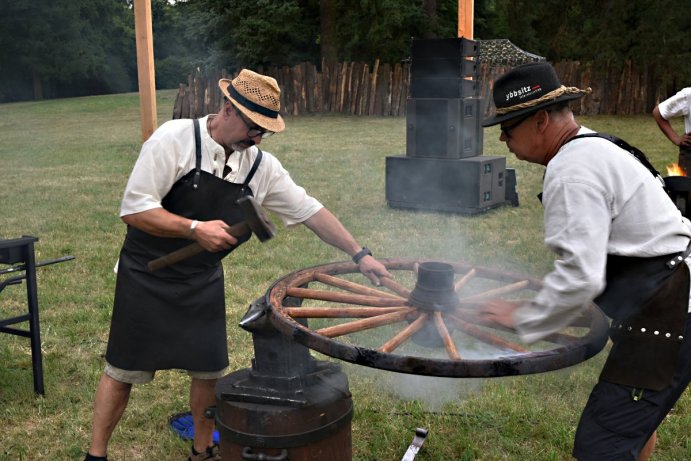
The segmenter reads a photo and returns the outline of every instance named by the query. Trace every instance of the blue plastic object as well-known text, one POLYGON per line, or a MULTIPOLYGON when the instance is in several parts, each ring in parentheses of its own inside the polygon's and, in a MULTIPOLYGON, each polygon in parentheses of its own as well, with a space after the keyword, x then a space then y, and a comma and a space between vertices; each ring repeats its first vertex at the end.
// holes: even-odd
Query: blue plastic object
MULTIPOLYGON (((194 436, 194 425, 192 416, 190 412, 186 412, 184 413, 180 413, 172 416, 169 421, 173 431, 184 440, 193 440, 194 436)), ((215 443, 219 443, 219 434, 217 430, 214 430, 213 436, 213 440, 215 443)))

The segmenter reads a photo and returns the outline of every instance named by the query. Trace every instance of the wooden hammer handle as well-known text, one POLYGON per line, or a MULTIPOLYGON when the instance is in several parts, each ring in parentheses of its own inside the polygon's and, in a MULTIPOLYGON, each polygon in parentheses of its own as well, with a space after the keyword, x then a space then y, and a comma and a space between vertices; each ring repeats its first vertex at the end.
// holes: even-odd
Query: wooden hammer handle
MULTIPOLYGON (((198 242, 194 242, 177 250, 153 260, 147 264, 148 269, 152 272, 179 262, 189 258, 204 251, 203 247, 198 242)), ((235 237, 243 234, 250 230, 248 224, 244 221, 231 226, 227 229, 227 233, 235 237)))

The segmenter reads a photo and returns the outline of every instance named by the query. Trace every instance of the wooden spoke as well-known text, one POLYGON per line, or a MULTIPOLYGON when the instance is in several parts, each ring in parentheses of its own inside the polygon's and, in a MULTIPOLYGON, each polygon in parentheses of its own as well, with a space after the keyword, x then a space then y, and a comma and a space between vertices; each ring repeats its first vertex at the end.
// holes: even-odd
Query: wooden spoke
POLYGON ((472 269, 467 273, 460 279, 454 284, 454 289, 457 293, 458 292, 476 275, 476 269, 472 269))
POLYGON ((529 349, 517 344, 511 342, 490 333, 474 325, 463 320, 456 315, 451 314, 448 317, 458 329, 486 343, 496 347, 512 349, 517 352, 529 352, 529 349))
POLYGON ((407 299, 385 291, 379 290, 360 284, 336 277, 326 274, 317 272, 314 275, 315 280, 323 283, 355 293, 366 295, 386 297, 406 301, 407 299))
POLYGON ((388 277, 381 277, 380 280, 383 285, 403 297, 407 300, 410 296, 411 290, 399 284, 399 283, 388 277))
POLYGON ((378 351, 387 353, 391 352, 411 337, 411 336, 422 328, 426 322, 429 316, 428 312, 423 312, 418 318, 380 347, 378 351))
POLYGON ((286 289, 286 295, 306 299, 311 299, 367 306, 373 306, 392 307, 400 306, 402 300, 381 296, 372 296, 348 293, 344 293, 322 290, 318 290, 296 287, 290 287, 286 289))
POLYGON ((316 333, 331 338, 353 333, 395 323, 406 320, 407 316, 414 312, 415 308, 408 308, 408 309, 395 312, 358 320, 317 330, 316 333))
POLYGON ((434 318, 435 324, 440 335, 443 341, 445 347, 449 356, 453 360, 460 360, 461 358, 460 354, 459 354, 444 322, 440 311, 434 311, 434 318))
POLYGON ((376 316, 388 313, 397 312, 403 310, 409 310, 410 306, 388 307, 306 307, 283 307, 283 311, 290 316, 294 318, 364 318, 376 316))
POLYGON ((520 291, 527 287, 529 284, 529 280, 525 280, 507 285, 470 296, 459 299, 462 303, 471 303, 493 298, 512 293, 520 291))
POLYGON ((577 336, 575 336, 563 333, 554 333, 544 338, 544 341, 546 341, 565 346, 570 346, 578 343, 582 339, 577 336))

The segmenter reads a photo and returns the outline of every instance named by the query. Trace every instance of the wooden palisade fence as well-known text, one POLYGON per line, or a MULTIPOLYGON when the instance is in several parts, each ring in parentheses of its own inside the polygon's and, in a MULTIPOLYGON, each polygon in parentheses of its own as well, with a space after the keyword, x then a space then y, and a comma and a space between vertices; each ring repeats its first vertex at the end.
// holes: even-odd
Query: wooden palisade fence
MULTIPOLYGON (((352 62, 321 66, 321 72, 313 63, 304 63, 290 67, 255 69, 276 79, 281 87, 281 112, 285 115, 294 115, 324 113, 336 113, 366 116, 405 116, 409 85, 410 63, 382 64, 377 59, 370 69, 370 64, 352 62)), ((653 71, 648 68, 637 69, 630 61, 622 65, 595 68, 592 64, 572 61, 555 63, 555 68, 564 85, 582 88, 592 87, 592 93, 572 104, 575 114, 608 114, 623 115, 648 113, 656 103, 667 96, 666 89, 655 83, 653 71)), ((217 112, 222 102, 222 95, 217 85, 218 79, 235 77, 218 71, 203 73, 199 71, 188 77, 188 83, 180 85, 173 112, 173 118, 194 118, 217 112)), ((480 64, 479 83, 480 95, 483 99, 483 112, 487 115, 492 112, 491 95, 492 82, 509 68, 480 64)))

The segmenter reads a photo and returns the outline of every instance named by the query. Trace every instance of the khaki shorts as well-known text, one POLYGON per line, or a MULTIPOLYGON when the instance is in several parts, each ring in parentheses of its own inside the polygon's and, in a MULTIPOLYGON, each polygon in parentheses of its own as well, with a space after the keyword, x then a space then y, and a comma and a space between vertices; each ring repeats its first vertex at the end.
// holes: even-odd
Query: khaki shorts
MULTIPOLYGON (((152 381, 156 371, 142 371, 124 370, 113 366, 106 362, 104 373, 117 381, 130 384, 144 384, 152 381)), ((222 370, 210 372, 191 371, 187 370, 187 374, 191 377, 197 379, 211 380, 218 379, 224 376, 226 373, 227 367, 222 370)))

